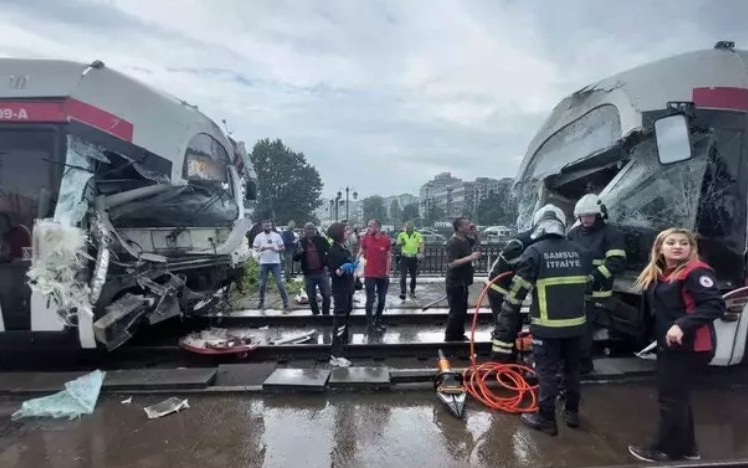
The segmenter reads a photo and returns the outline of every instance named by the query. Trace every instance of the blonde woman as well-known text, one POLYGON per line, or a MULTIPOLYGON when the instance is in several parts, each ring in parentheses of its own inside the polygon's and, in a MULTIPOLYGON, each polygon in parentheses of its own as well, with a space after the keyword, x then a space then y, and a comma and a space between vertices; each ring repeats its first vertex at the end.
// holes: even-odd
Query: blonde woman
POLYGON ((652 248, 649 263, 639 276, 636 284, 642 288, 645 308, 655 319, 656 338, 658 342, 657 375, 658 400, 660 406, 658 431, 652 444, 648 446, 629 446, 630 453, 639 460, 653 462, 688 459, 693 460, 700 458, 695 440, 693 417, 690 402, 690 395, 695 373, 706 367, 713 357, 716 344, 713 322, 723 314, 725 305, 717 287, 713 270, 698 258, 697 244, 693 233, 687 229, 672 228, 659 233, 652 248))

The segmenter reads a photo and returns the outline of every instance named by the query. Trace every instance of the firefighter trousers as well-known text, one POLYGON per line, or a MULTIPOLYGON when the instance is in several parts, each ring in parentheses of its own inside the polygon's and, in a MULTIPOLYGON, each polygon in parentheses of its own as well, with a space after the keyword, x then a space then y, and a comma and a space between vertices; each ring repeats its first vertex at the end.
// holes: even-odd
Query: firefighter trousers
POLYGON ((563 377, 565 384, 565 410, 576 413, 579 409, 580 395, 580 355, 583 337, 563 338, 539 338, 534 336, 532 350, 535 366, 535 370, 539 383, 539 413, 547 419, 555 419, 555 402, 559 392, 560 383, 557 375, 563 371, 563 377))

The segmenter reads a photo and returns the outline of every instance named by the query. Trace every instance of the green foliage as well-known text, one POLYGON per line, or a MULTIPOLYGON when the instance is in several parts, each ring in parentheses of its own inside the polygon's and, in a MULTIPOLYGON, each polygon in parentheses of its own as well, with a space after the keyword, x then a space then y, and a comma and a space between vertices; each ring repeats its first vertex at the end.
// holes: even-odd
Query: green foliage
POLYGON ((285 146, 281 140, 261 139, 255 145, 250 156, 257 174, 258 199, 255 214, 256 221, 265 218, 273 218, 278 225, 283 225, 293 218, 300 225, 308 221, 316 222, 313 212, 320 204, 323 184, 316 168, 307 162, 303 153, 297 153, 285 146))
POLYGON ((416 203, 412 203, 404 206, 401 214, 401 218, 400 218, 402 222, 413 221, 418 223, 420 217, 419 210, 419 205, 416 203))
POLYGON ((484 225, 513 225, 516 219, 517 211, 516 198, 507 190, 503 190, 498 192, 489 192, 488 196, 481 200, 477 207, 477 215, 478 223, 484 225))
POLYGON ((366 198, 362 200, 362 207, 364 222, 367 222, 372 219, 379 219, 383 224, 387 224, 387 211, 385 205, 384 200, 381 196, 375 195, 366 198))
POLYGON ((397 199, 396 199, 391 202, 389 213, 389 219, 391 223, 398 224, 403 222, 402 217, 402 210, 397 199))
MULTIPOLYGON (((260 269, 259 262, 251 256, 245 263, 243 267, 242 284, 244 291, 244 295, 251 295, 259 292, 259 283, 260 269)), ((290 297, 291 297, 299 291, 299 283, 293 282, 286 282, 284 277, 284 285, 290 297)), ((267 289, 267 294, 278 290, 271 275, 268 280, 267 289)))
POLYGON ((430 203, 426 208, 424 213, 423 222, 423 226, 433 226, 435 222, 439 221, 443 221, 446 217, 446 213, 444 209, 434 203, 430 203))

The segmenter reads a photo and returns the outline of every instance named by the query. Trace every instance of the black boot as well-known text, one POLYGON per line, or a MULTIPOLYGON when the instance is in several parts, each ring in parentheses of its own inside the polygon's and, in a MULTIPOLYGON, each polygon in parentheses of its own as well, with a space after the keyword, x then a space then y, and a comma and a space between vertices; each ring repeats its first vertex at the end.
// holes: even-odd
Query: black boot
POLYGON ((566 425, 571 428, 578 428, 580 424, 579 414, 575 411, 565 410, 564 417, 566 425))
POLYGON ((540 415, 540 413, 523 413, 520 419, 522 423, 531 428, 545 433, 552 436, 557 436, 558 431, 555 419, 556 418, 550 419, 540 415))

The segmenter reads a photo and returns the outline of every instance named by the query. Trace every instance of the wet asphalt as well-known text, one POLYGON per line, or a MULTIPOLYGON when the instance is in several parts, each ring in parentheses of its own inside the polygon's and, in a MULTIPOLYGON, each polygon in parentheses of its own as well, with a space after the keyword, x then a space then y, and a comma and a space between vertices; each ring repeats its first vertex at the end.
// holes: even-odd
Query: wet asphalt
MULTIPOLYGON (((18 408, 22 400, 6 397, 0 400, 0 467, 93 467, 193 467, 197 468, 264 467, 531 467, 600 466, 632 463, 626 450, 628 443, 646 441, 657 420, 656 399, 651 385, 586 385, 582 410, 583 426, 578 431, 564 427, 556 438, 524 429, 517 416, 491 412, 470 401, 464 421, 455 419, 442 408, 430 391, 387 391, 375 393, 302 394, 282 395, 224 394, 187 396, 191 408, 159 419, 149 420, 142 408, 160 401, 171 395, 136 395, 128 406, 119 402, 128 395, 103 395, 94 413, 76 420, 27 420, 12 422, 9 415, 18 408)), ((748 393, 745 389, 697 390, 694 400, 698 444, 705 459, 748 457, 748 393)))

